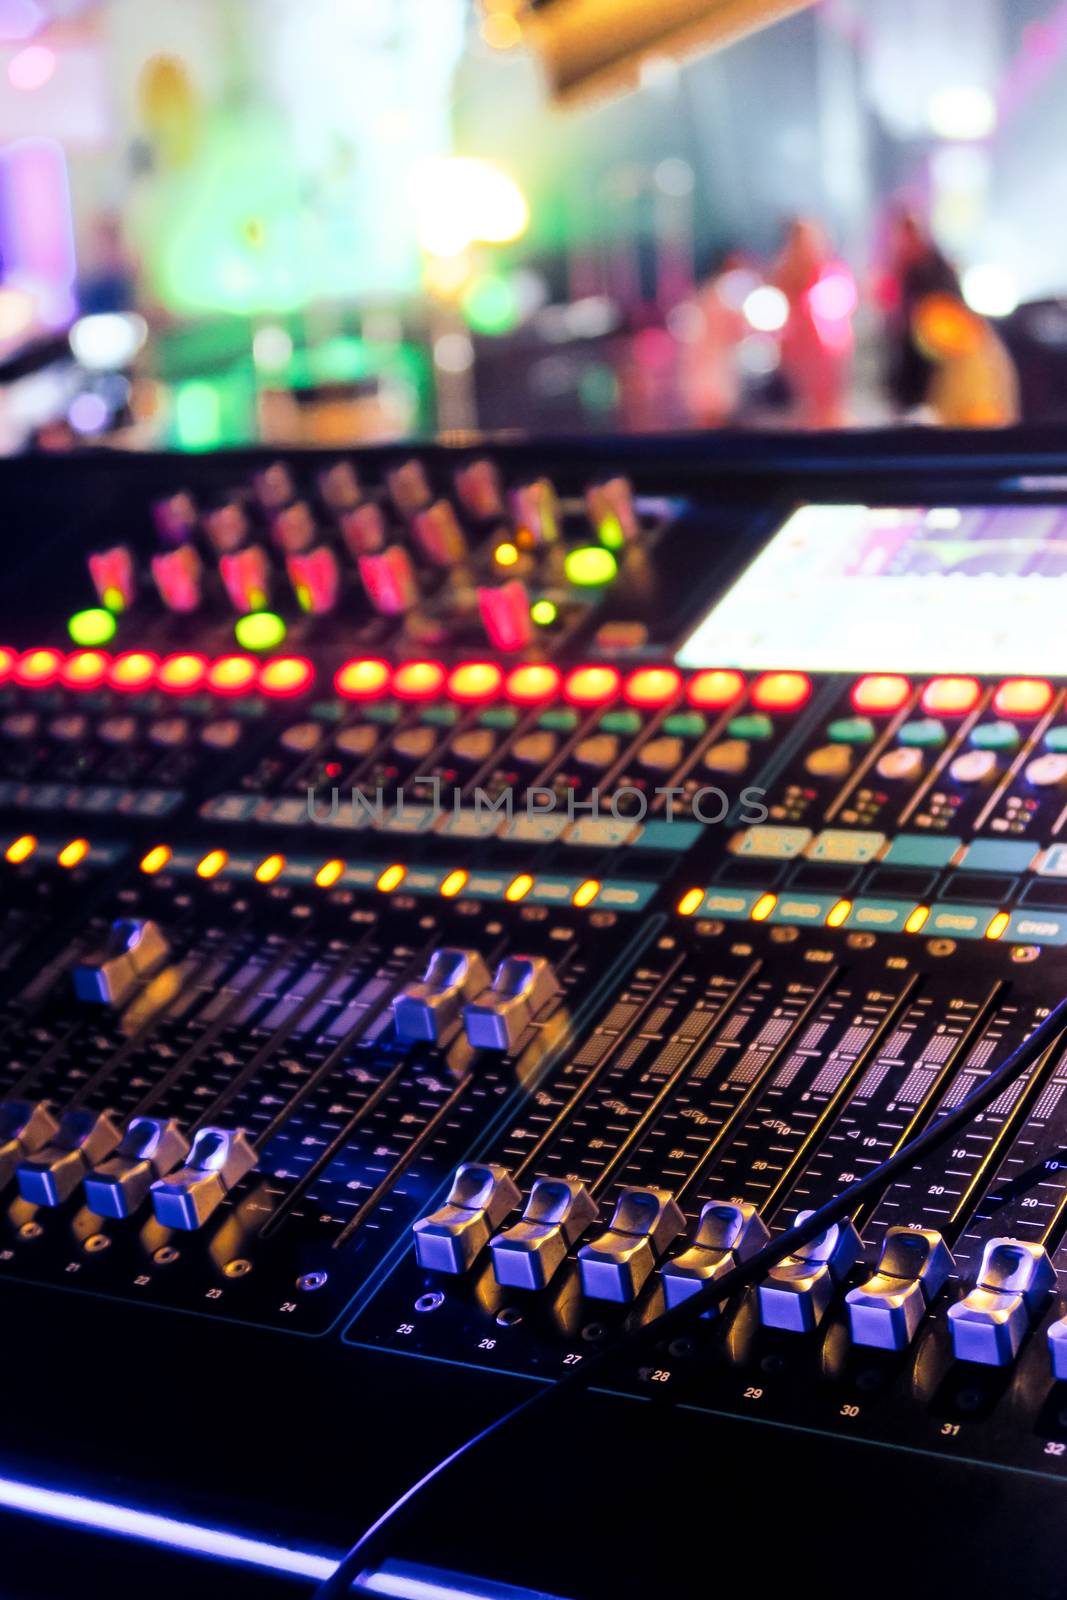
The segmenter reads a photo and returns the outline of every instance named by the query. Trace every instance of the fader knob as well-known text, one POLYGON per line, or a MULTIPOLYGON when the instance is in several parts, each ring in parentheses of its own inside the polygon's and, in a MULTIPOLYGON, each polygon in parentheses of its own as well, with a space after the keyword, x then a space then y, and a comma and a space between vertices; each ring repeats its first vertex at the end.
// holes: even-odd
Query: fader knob
POLYGON ((270 562, 266 552, 260 545, 251 545, 241 550, 222 556, 219 563, 220 575, 232 605, 241 614, 263 609, 270 599, 270 562))
POLYGON ((106 1161, 89 1172, 85 1180, 86 1201, 91 1210, 102 1217, 120 1218, 132 1215, 143 1203, 153 1182, 169 1173, 183 1161, 188 1153, 189 1143, 174 1120, 139 1117, 131 1122, 114 1154, 106 1161))
POLYGON ((515 955, 506 958, 498 967, 490 990, 464 1009, 464 1025, 468 1040, 475 1048, 508 1051, 515 1047, 529 1023, 558 991, 559 987, 550 963, 544 957, 515 955))
POLYGON ((53 1141, 58 1131, 58 1124, 46 1103, 16 1100, 0 1103, 0 1190, 4 1189, 10 1182, 23 1159, 34 1154, 53 1141))
POLYGON ((685 1227, 685 1216, 669 1193, 655 1188, 628 1188, 621 1192, 608 1230, 581 1248, 578 1257, 583 1292, 590 1297, 621 1303, 634 1300, 668 1247, 685 1227))
POLYGON ((416 579, 409 554, 402 546, 393 545, 377 554, 361 554, 358 559, 359 571, 367 597, 376 611, 381 615, 394 616, 409 610, 418 602, 418 591, 416 579))
POLYGON ((19 1189, 23 1199, 31 1203, 51 1207, 59 1206, 72 1194, 89 1169, 103 1161, 120 1142, 121 1132, 108 1112, 96 1113, 84 1107, 64 1112, 53 1139, 19 1164, 17 1173, 19 1189))
POLYGON ((902 1352, 911 1343, 928 1308, 954 1267, 953 1257, 938 1231, 900 1226, 886 1230, 877 1267, 871 1278, 845 1295, 853 1344, 902 1352))
POLYGON ((497 1165, 464 1162, 457 1170, 445 1205, 416 1223, 413 1229, 417 1261, 425 1269, 459 1275, 467 1271, 493 1234, 521 1202, 521 1193, 506 1169, 497 1165))
MULTIPOLYGON (((764 1326, 795 1332, 811 1332, 818 1326, 828 1308, 836 1288, 861 1255, 862 1245, 850 1220, 833 1226, 775 1266, 758 1288, 760 1318, 764 1326)), ((796 1221, 800 1224, 808 1220, 813 1213, 806 1211, 798 1214, 796 1221)))
POLYGON ((534 1183, 520 1222, 490 1240, 494 1275, 500 1286, 533 1289, 545 1288, 566 1257, 568 1250, 598 1217, 598 1206, 583 1185, 575 1180, 539 1179, 534 1183))
POLYGON ((1043 1247, 1008 1238, 991 1239, 985 1246, 976 1284, 962 1300, 949 1307, 948 1316, 955 1358, 985 1365, 1004 1366, 1015 1358, 1031 1321, 1043 1307, 1055 1282, 1055 1273, 1043 1247))
POLYGON ((467 553, 466 539, 451 502, 441 499, 416 515, 413 522, 415 537, 426 559, 437 567, 448 567, 463 561, 467 553))
POLYGON ((83 958, 73 969, 72 976, 75 994, 83 1002, 121 1007, 140 982, 158 968, 169 954, 169 945, 158 924, 149 919, 118 919, 112 925, 105 943, 99 950, 83 958))
POLYGON ((489 986, 489 975, 481 956, 476 951, 453 948, 442 948, 433 953, 423 980, 407 985, 391 1004, 397 1038, 405 1042, 433 1042, 441 1040, 458 1018, 465 1001, 473 998, 489 986))
POLYGON ((197 610, 201 603, 202 563, 198 552, 192 544, 185 544, 174 550, 152 556, 151 565, 152 575, 162 602, 168 610, 178 614, 188 614, 197 610))
POLYGON ((255 1165, 256 1155, 243 1129, 227 1130, 216 1127, 204 1127, 197 1133, 185 1162, 178 1170, 153 1182, 150 1189, 155 1216, 163 1226, 188 1231, 196 1230, 210 1217, 225 1197, 255 1165))
POLYGON ((720 1277, 758 1252, 768 1242, 769 1234, 754 1206, 749 1203, 710 1202, 703 1207, 693 1245, 663 1265, 662 1274, 665 1298, 668 1306, 674 1306, 698 1293, 705 1285, 720 1277))
POLYGON ((126 545, 119 545, 108 550, 90 555, 88 564, 91 578, 101 604, 116 612, 126 610, 132 604, 136 591, 136 579, 132 553, 126 545))
POLYGON ((524 584, 516 579, 498 588, 482 586, 478 590, 478 601, 482 622, 489 640, 494 649, 505 652, 522 649, 532 641, 535 627, 531 619, 529 598, 524 584))

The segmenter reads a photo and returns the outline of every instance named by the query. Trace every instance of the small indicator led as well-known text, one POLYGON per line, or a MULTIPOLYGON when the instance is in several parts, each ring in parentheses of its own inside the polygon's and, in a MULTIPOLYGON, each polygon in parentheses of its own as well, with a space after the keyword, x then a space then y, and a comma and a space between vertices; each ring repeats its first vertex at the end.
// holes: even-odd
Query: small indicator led
POLYGON ((686 892, 679 901, 677 907, 678 914, 684 917, 689 917, 695 914, 703 902, 704 898, 704 890, 697 887, 686 892))
POLYGON ((102 597, 105 607, 113 613, 122 613, 126 608, 126 598, 121 588, 116 585, 109 585, 104 589, 102 597))
POLYGON ((933 679, 922 693, 922 707, 925 712, 935 715, 963 715, 971 711, 978 702, 981 692, 979 684, 975 679, 966 677, 943 677, 933 679))
POLYGON ((558 609, 554 601, 542 598, 533 602, 530 609, 530 617, 537 626, 546 627, 551 625, 557 620, 558 609))
POLYGON ((433 660, 412 660, 399 665, 393 673, 392 691, 399 698, 411 701, 432 700, 441 693, 446 677, 445 669, 441 663, 433 660))
POLYGON ((911 693, 911 685, 905 677, 893 674, 873 674, 861 678, 853 688, 851 699, 854 709, 860 712, 889 714, 898 711, 907 701, 911 693))
POLYGON ((343 874, 345 869, 345 863, 339 859, 333 859, 324 864, 315 875, 314 882, 319 888, 329 888, 336 884, 343 874))
POLYGON ((524 899, 533 886, 534 878, 528 874, 520 874, 510 883, 505 891, 505 900, 511 903, 516 903, 524 899))
POLYGON ((56 650, 43 648, 26 651, 17 661, 14 672, 15 679, 20 684, 27 687, 43 687, 54 682, 58 675, 63 661, 62 655, 56 650))
POLYGON ((97 687, 105 681, 108 673, 109 659, 107 655, 97 650, 84 649, 74 652, 66 658, 60 672, 60 681, 67 687, 78 690, 87 690, 97 687))
POLYGON ((305 657, 272 657, 260 667, 256 687, 263 693, 273 698, 288 698, 297 696, 311 687, 314 681, 315 673, 313 663, 305 657))
POLYGON ((1041 716, 1051 705, 1054 691, 1051 683, 1039 679, 1018 678, 1005 680, 994 694, 993 706, 996 712, 1005 717, 1031 718, 1041 716))
POLYGON ((744 690, 744 679, 738 671, 722 669, 708 669, 698 673, 689 680, 685 689, 689 704, 700 709, 722 709, 732 704, 741 697, 744 690))
POLYGON ((81 647, 93 647, 105 645, 113 639, 117 629, 117 623, 111 610, 100 607, 80 611, 71 616, 68 622, 68 631, 73 642, 81 647))
POLYGON ((377 889, 384 893, 389 893, 396 889, 403 881, 406 875, 406 870, 404 866, 399 864, 393 864, 386 868, 380 875, 377 881, 377 889))
POLYGON ((826 917, 826 926, 833 928, 841 927, 847 920, 853 908, 851 900, 841 899, 833 906, 826 917))
POLYGON ((207 685, 213 692, 226 696, 238 696, 251 688, 257 676, 257 663, 249 656, 227 655, 215 659, 208 670, 207 685))
POLYGON ((625 534, 621 523, 617 515, 613 513, 608 513, 601 517, 597 529, 597 535, 602 545, 611 550, 616 550, 622 547, 625 542, 625 534))
POLYGON ((196 870, 197 875, 203 879, 211 879, 218 875, 226 865, 228 860, 228 855, 226 851, 221 849, 216 849, 205 855, 197 865, 196 870))
POLYGON ((460 894, 469 880, 469 872, 463 869, 455 869, 446 876, 440 887, 440 894, 446 898, 454 898, 460 894))
POLYGON ((520 558, 520 554, 516 546, 508 541, 497 546, 494 553, 494 558, 497 564, 504 568, 510 568, 516 565, 520 558))
POLYGON ((205 682, 209 663, 204 656, 192 653, 182 653, 166 657, 160 664, 157 675, 157 684, 166 691, 175 694, 192 693, 205 682))
POLYGON ((796 711, 807 701, 811 692, 811 682, 804 673, 781 671, 764 673, 755 681, 752 691, 752 703, 760 711, 796 711))
POLYGON ((89 842, 84 839, 75 839, 69 843, 58 853, 57 861, 60 866, 66 869, 72 869, 78 866, 87 856, 90 850, 89 842))
POLYGON ((278 614, 268 611, 255 611, 238 619, 233 629, 237 643, 245 650, 260 652, 277 648, 285 640, 287 629, 284 621, 278 614))
POLYGON ((909 915, 904 924, 904 931, 911 934, 919 933, 925 925, 930 914, 928 906, 917 906, 909 915))
POLYGON ((751 920, 758 922, 763 922, 768 918, 776 906, 778 897, 773 893, 768 892, 760 896, 753 907, 751 914, 751 920))
POLYGON ((286 858, 280 854, 272 854, 263 860, 257 867, 254 874, 255 880, 261 884, 268 884, 274 882, 285 868, 286 858))
POLYGON ((159 665, 159 658, 152 653, 140 651, 131 651, 120 654, 112 661, 108 676, 108 682, 114 688, 127 692, 135 692, 146 688, 151 684, 159 665))
POLYGON ((633 706, 649 709, 654 709, 667 705, 677 697, 681 686, 681 676, 675 669, 662 667, 637 668, 627 679, 623 689, 623 698, 633 706))
POLYGON ((614 581, 618 570, 617 560, 610 550, 598 545, 583 547, 569 552, 564 559, 564 571, 567 581, 576 587, 601 587, 614 581))
POLYGON ((465 703, 474 703, 489 700, 498 692, 503 681, 503 674, 500 667, 494 662, 466 662, 456 667, 449 676, 447 686, 449 695, 455 700, 465 703))
POLYGON ((147 875, 156 875, 168 865, 172 858, 172 852, 169 846, 160 845, 153 848, 141 859, 140 866, 141 871, 147 875))
POLYGON ((36 836, 25 834, 14 840, 5 851, 5 859, 9 864, 18 865, 27 860, 37 850, 38 842, 36 836))
POLYGON ((985 932, 985 938, 989 940, 998 940, 1002 937, 1010 922, 1010 917, 1007 912, 1001 911, 992 918, 985 932))
POLYGON ((583 908, 591 904, 599 894, 601 886, 598 880, 586 880, 576 889, 572 897, 572 904, 578 908, 583 908))
POLYGON ((553 698, 558 694, 561 682, 561 674, 556 667, 542 663, 527 663, 512 669, 505 682, 505 694, 508 699, 519 704, 537 704, 553 698))
POLYGON ((359 700, 374 699, 384 694, 389 681, 389 667, 385 661, 375 658, 358 658, 345 663, 335 675, 335 688, 342 697, 359 700))
POLYGON ((596 706, 614 699, 620 688, 620 674, 614 667, 591 665, 575 668, 564 681, 563 690, 566 701, 579 706, 596 706))
POLYGON ((0 683, 6 682, 13 675, 18 658, 18 652, 9 647, 0 647, 0 683))

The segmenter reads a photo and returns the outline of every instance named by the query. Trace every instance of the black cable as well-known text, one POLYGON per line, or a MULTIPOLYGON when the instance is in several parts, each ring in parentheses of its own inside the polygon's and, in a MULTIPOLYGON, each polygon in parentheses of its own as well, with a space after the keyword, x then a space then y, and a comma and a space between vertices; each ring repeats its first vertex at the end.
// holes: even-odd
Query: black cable
POLYGON ((337 1600, 348 1593, 380 1532, 426 1487, 471 1450, 542 1402, 587 1385, 593 1376, 618 1355, 676 1331, 749 1284, 763 1278, 778 1263, 851 1215, 862 1201, 885 1188, 900 1174, 940 1147, 1003 1093, 1067 1028, 1067 1001, 1064 997, 1008 1058, 956 1107, 800 1223, 777 1236, 744 1263, 705 1285, 695 1294, 644 1325, 628 1331, 576 1367, 570 1368, 553 1384, 538 1389, 470 1437, 421 1476, 369 1526, 316 1591, 313 1600, 337 1600))

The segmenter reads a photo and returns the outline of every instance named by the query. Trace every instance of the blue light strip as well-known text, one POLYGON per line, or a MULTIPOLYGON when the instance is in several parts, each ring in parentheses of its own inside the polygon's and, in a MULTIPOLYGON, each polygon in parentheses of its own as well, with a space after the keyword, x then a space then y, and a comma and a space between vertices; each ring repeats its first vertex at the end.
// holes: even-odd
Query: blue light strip
POLYGON ((86 1529, 123 1536, 218 1560, 229 1561, 293 1576, 323 1581, 336 1569, 338 1558, 297 1550, 210 1527, 142 1511, 120 1504, 60 1491, 9 1478, 0 1478, 0 1507, 86 1529))
POLYGON ((559 1600, 546 1593, 462 1576, 435 1569, 387 1560, 380 1568, 360 1574, 354 1586, 357 1593, 389 1597, 393 1600, 559 1600))

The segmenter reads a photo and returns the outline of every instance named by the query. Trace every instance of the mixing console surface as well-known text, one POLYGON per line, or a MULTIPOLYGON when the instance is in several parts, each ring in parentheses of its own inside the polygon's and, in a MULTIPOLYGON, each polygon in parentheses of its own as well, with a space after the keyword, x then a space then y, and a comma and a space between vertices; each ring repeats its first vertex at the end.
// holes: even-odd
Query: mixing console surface
MULTIPOLYGON (((797 1473, 822 1473, 827 1495, 869 1524, 850 1463, 913 1506, 920 1545, 938 1540, 938 1508, 975 1496, 997 1552, 967 1579, 973 1592, 1057 1595, 1053 1534, 1043 1520, 1016 1546, 1020 1519, 1067 1487, 1067 1055, 1057 1039, 959 1133, 723 1305, 656 1341, 655 1323, 942 1120, 1013 1053, 1067 993, 1067 661, 1050 629, 1067 584, 1067 479, 1055 450, 1036 439, 988 448, 907 437, 795 445, 442 448, 403 452, 9 464, 12 570, 0 637, 0 1292, 26 1396, 12 1398, 0 1507, 65 1517, 42 1496, 77 1484, 86 1503, 116 1505, 115 1476, 143 1475, 123 1501, 259 1537, 260 1556, 225 1548, 268 1583, 321 1579, 364 1523, 531 1380, 547 1388, 639 1327, 650 1339, 597 1378, 603 1438, 635 1436, 672 1477, 700 1449, 716 1503, 733 1494, 734 1462, 757 1475, 762 1508, 741 1518, 751 1537, 788 1515, 797 1473), (180 1381, 195 1417, 186 1443, 91 1453, 58 1400, 51 1333, 57 1319, 112 1395, 144 1361, 180 1381), (330 1469, 357 1436, 359 1460, 330 1469)), ((492 1528, 471 1521, 464 1476, 391 1527, 361 1592, 416 1595, 697 1593, 683 1548, 633 1557, 542 1529, 531 1554, 527 1505, 577 1445, 578 1396, 514 1449, 503 1433, 492 1528)), ((947 1555, 911 1586, 930 1594, 954 1566, 947 1555)), ((829 1594, 853 1592, 845 1562, 824 1575, 829 1594)), ((589 1489, 590 1517, 611 1516, 610 1491, 589 1489)), ((760 1560, 776 1584, 790 1560, 768 1548, 760 1560)))

